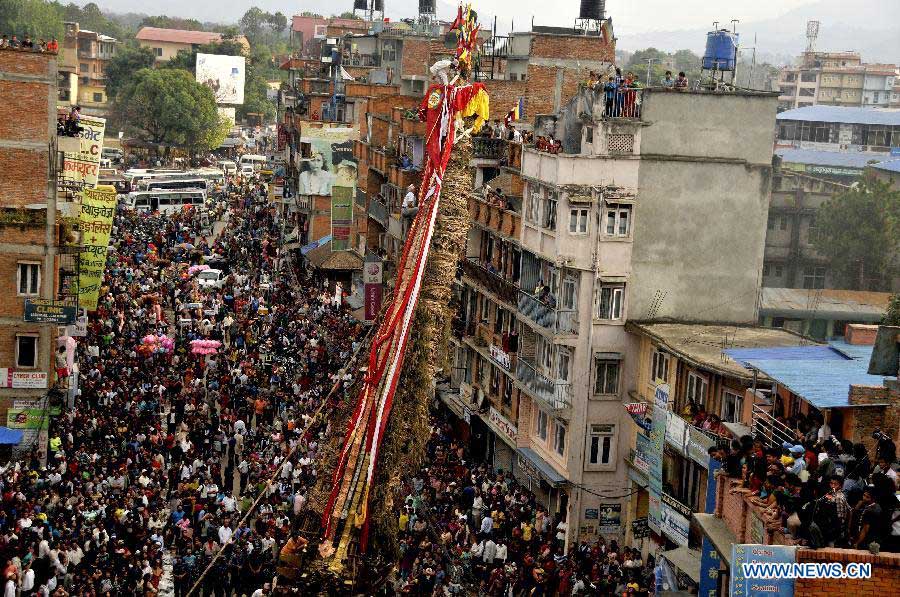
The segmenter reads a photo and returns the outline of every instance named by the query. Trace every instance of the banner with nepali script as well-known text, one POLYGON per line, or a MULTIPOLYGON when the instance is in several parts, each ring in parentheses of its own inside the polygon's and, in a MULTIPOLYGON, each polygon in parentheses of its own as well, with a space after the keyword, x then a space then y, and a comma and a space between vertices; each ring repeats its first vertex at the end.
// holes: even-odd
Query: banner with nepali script
POLYGON ((110 235, 117 202, 116 187, 105 185, 90 189, 85 189, 82 194, 81 212, 79 220, 83 248, 79 256, 79 307, 92 311, 96 309, 100 290, 106 265, 106 258, 110 235))
POLYGON ((63 167, 67 185, 73 188, 93 188, 97 185, 104 138, 106 119, 94 116, 81 115, 79 123, 83 130, 80 134, 80 151, 76 153, 65 152, 63 167))

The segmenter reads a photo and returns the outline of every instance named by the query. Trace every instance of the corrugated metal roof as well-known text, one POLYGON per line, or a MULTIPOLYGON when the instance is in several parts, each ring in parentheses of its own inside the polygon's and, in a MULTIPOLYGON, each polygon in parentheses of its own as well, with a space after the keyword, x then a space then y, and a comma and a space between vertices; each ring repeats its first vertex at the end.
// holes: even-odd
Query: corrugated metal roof
POLYGON ((900 173, 900 158, 892 160, 890 160, 878 163, 879 164, 873 164, 872 167, 879 170, 896 173, 900 173))
POLYGON ((882 386, 884 382, 883 376, 869 375, 867 371, 873 346, 852 346, 842 342, 837 342, 828 347, 817 346, 744 350, 740 349, 731 349, 724 351, 731 357, 742 362, 746 367, 760 371, 781 385, 819 409, 848 407, 850 385, 882 386))
POLYGON ((854 319, 860 321, 879 321, 888 307, 891 293, 880 292, 825 289, 816 290, 808 289, 762 287, 760 295, 760 315, 802 318, 839 319, 854 319))
POLYGON ((780 156, 784 162, 825 166, 834 166, 863 169, 871 162, 881 162, 888 154, 871 152, 846 152, 780 148, 775 151, 776 155, 780 156))
POLYGON ((776 116, 777 120, 813 121, 860 124, 900 125, 900 110, 894 109, 850 107, 815 105, 788 110, 780 113, 776 116))

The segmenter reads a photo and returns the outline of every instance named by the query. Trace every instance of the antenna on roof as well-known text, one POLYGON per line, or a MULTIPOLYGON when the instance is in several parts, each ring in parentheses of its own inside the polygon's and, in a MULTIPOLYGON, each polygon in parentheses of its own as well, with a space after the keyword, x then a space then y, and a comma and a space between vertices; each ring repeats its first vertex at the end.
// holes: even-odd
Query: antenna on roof
POLYGON ((807 42, 806 51, 808 53, 813 53, 815 50, 815 46, 819 31, 820 22, 817 20, 811 20, 807 22, 806 33, 807 42))

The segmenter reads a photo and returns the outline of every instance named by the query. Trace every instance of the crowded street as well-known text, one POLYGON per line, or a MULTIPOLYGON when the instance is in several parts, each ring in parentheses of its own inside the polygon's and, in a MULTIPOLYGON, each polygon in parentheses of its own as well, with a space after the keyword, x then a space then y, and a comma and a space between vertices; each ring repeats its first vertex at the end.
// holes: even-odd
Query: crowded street
POLYGON ((214 235, 202 237, 199 213, 189 210, 169 217, 118 209, 105 282, 98 309, 90 318, 87 335, 77 346, 83 381, 73 407, 51 426, 47 467, 37 461, 9 463, 3 471, 2 539, 8 578, 21 579, 21 594, 136 595, 186 593, 216 558, 201 587, 207 594, 249 594, 272 580, 278 548, 291 537, 291 515, 303 506, 305 492, 315 480, 314 462, 320 428, 309 429, 311 417, 357 346, 361 328, 315 281, 278 259, 279 224, 255 186, 228 184, 232 201, 212 208, 214 235), (231 270, 220 288, 202 288, 196 275, 212 257, 231 270), (259 502, 253 516, 242 518, 255 500, 259 502))

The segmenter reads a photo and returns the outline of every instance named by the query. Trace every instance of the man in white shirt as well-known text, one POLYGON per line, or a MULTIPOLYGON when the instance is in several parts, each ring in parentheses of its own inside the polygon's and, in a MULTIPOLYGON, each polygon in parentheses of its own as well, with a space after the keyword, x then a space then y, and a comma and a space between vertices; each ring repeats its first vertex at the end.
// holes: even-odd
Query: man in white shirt
POLYGON ((401 213, 404 219, 404 236, 412 220, 415 217, 418 211, 418 207, 416 204, 415 186, 411 184, 407 188, 407 192, 403 200, 401 207, 401 213))
POLYGON ((219 542, 223 547, 230 541, 233 535, 233 531, 228 524, 223 524, 218 531, 219 542))

